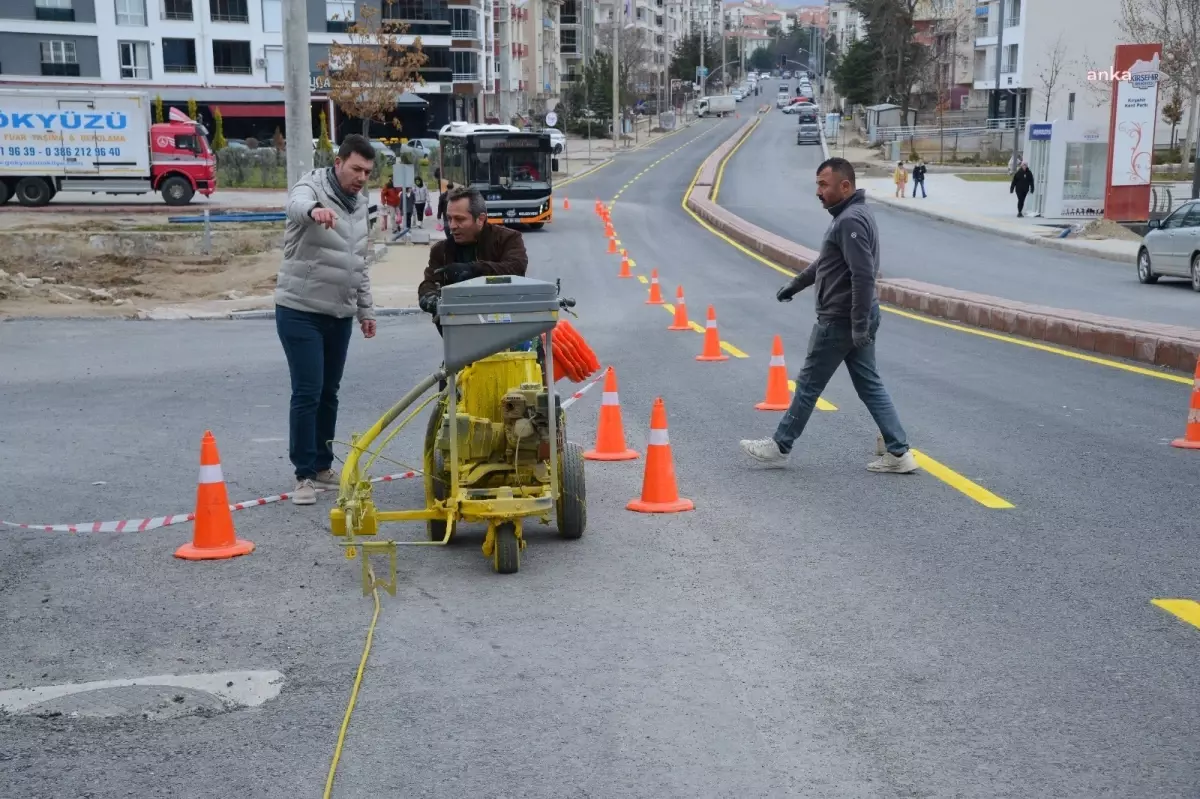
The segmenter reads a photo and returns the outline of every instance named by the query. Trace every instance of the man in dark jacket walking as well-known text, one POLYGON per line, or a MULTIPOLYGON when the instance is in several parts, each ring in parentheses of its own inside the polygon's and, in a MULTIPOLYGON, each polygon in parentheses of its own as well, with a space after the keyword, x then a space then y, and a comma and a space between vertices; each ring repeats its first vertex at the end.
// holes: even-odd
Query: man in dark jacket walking
POLYGON ((927 168, 922 159, 918 161, 912 170, 913 184, 913 193, 912 197, 915 198, 919 187, 921 191, 922 198, 926 198, 925 177, 926 179, 927 168))
POLYGON ((1010 194, 1015 193, 1017 197, 1018 205, 1018 217, 1023 217, 1023 210, 1027 194, 1034 193, 1034 178, 1026 162, 1022 162, 1015 173, 1010 184, 1010 194))
POLYGON ((854 167, 842 158, 830 158, 817 169, 817 195, 833 217, 816 260, 776 293, 779 302, 788 302, 803 289, 815 284, 817 322, 812 331, 804 365, 800 373, 792 402, 772 437, 741 441, 742 450, 757 461, 774 466, 785 465, 796 439, 801 435, 819 397, 840 364, 845 362, 857 394, 867 407, 882 434, 886 450, 866 467, 871 471, 885 473, 912 473, 919 468, 906 440, 906 434, 889 395, 877 371, 874 340, 881 320, 875 285, 879 260, 879 236, 875 220, 865 201, 865 191, 856 189, 854 167))

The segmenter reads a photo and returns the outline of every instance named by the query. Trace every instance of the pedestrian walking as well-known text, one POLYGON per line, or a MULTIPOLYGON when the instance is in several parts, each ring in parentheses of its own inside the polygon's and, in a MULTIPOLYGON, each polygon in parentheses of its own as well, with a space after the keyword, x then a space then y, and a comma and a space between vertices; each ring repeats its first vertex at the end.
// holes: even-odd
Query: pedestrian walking
POLYGON ((912 171, 913 185, 914 185, 912 197, 915 199, 918 187, 921 189, 922 198, 926 198, 925 180, 927 171, 927 167, 921 158, 914 167, 912 171))
POLYGON ((404 188, 403 203, 405 223, 405 229, 408 230, 412 228, 413 222, 413 215, 415 204, 414 190, 412 186, 404 188))
POLYGON ((448 181, 445 190, 439 193, 437 212, 437 218, 442 225, 447 241, 452 238, 448 215, 448 199, 450 194, 454 188, 454 184, 448 181))
POLYGON ((774 466, 785 465, 795 442, 804 430, 818 398, 841 363, 845 363, 858 396, 867 407, 882 434, 885 450, 866 467, 876 473, 912 473, 919 468, 909 448, 902 424, 876 367, 875 337, 881 321, 875 283, 879 268, 880 243, 876 221, 865 200, 865 191, 857 188, 853 165, 841 158, 830 158, 817 169, 817 195, 834 219, 827 230, 818 258, 775 294, 779 302, 790 302, 797 293, 814 284, 817 321, 812 330, 805 359, 791 403, 772 437, 740 441, 743 451, 757 461, 774 466))
POLYGON ((417 227, 423 227, 423 221, 425 216, 428 199, 428 192, 423 182, 422 178, 416 176, 413 194, 416 222, 417 227))
POLYGON ((332 167, 315 170, 302 177, 288 192, 282 266, 278 274, 275 295, 277 332, 287 359, 291 380, 289 423, 289 453, 297 483, 291 499, 297 505, 315 504, 317 487, 338 487, 340 476, 332 470, 333 456, 331 443, 335 436, 339 390, 355 316, 365 339, 375 337, 376 325, 367 259, 369 233, 367 184, 375 162, 375 150, 365 137, 353 133, 343 140, 332 167))
POLYGON ((1017 217, 1023 217, 1023 210, 1027 195, 1032 194, 1035 189, 1033 175, 1026 162, 1022 161, 1013 176, 1010 186, 1010 194, 1015 193, 1017 197, 1017 217))
POLYGON ((901 198, 905 196, 906 192, 906 186, 908 178, 908 172, 905 167, 903 161, 899 162, 893 174, 893 179, 896 188, 895 193, 895 197, 901 198))

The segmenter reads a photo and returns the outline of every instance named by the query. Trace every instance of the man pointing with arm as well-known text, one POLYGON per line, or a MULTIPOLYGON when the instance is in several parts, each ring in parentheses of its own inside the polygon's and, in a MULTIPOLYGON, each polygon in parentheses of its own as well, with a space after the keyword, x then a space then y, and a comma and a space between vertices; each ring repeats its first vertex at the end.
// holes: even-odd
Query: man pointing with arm
POLYGON ((742 450, 757 461, 776 466, 785 465, 794 444, 804 430, 818 398, 841 363, 845 363, 858 396, 863 401, 880 429, 886 450, 866 467, 873 472, 912 473, 919 468, 908 446, 906 436, 897 413, 877 371, 874 338, 881 320, 875 284, 879 260, 879 236, 873 215, 865 202, 865 191, 856 189, 853 166, 842 158, 830 158, 817 169, 817 194, 823 205, 833 216, 817 259, 777 292, 779 302, 788 302, 806 287, 815 286, 817 322, 812 331, 805 360, 792 401, 772 438, 741 441, 742 450))
POLYGON ((353 134, 344 138, 333 167, 309 172, 292 187, 287 201, 283 264, 279 270, 275 295, 277 331, 287 358, 291 379, 291 398, 289 418, 289 453, 298 483, 291 499, 295 505, 310 505, 316 503, 316 487, 336 488, 340 476, 332 470, 333 453, 329 442, 335 437, 339 389, 355 317, 365 338, 373 338, 376 326, 367 260, 369 243, 367 183, 374 165, 375 151, 366 138, 353 134))

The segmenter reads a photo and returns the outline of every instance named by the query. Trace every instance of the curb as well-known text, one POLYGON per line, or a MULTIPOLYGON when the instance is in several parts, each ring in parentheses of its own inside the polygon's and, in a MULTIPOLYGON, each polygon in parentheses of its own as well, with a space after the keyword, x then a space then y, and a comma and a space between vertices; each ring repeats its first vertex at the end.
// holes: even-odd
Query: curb
POLYGON ((960 227, 1004 237, 1011 236, 1033 245, 1080 255, 1085 255, 1127 265, 1134 264, 1130 256, 1091 249, 1068 240, 1051 238, 1015 231, 1001 231, 992 226, 967 220, 958 219, 935 211, 931 211, 892 201, 895 198, 875 196, 871 200, 882 205, 927 218, 931 218, 960 227))
MULTIPOLYGON (((1200 358, 1200 329, 1163 325, 1016 302, 906 279, 878 279, 877 288, 880 300, 892 306, 981 328, 1074 349, 1134 360, 1190 373, 1200 358)), ((698 179, 684 199, 687 207, 726 238, 779 265, 798 272, 815 260, 818 253, 756 226, 703 197, 694 196, 701 183, 698 179)), ((742 128, 709 155, 719 163, 750 132, 742 128)), ((711 186, 705 186, 705 195, 711 195, 711 186)), ((709 164, 707 159, 697 178, 709 164)))

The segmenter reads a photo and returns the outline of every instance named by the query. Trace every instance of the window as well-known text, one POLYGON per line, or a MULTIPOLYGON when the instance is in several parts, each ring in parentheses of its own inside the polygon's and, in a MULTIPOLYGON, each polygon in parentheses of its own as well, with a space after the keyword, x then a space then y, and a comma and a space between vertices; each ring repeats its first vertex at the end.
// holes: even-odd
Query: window
POLYGON ((1014 45, 1005 46, 1005 56, 1002 68, 1002 72, 1007 73, 1013 73, 1017 71, 1018 57, 1018 45, 1014 45))
POLYGON ((48 40, 40 43, 42 75, 47 76, 67 76, 76 77, 80 75, 80 69, 77 59, 76 49, 74 41, 48 40))
POLYGON ((197 73, 196 45, 194 39, 164 38, 162 42, 163 63, 164 73, 197 73))
POLYGON ((578 30, 565 29, 567 30, 560 30, 560 49, 563 54, 576 54, 579 52, 578 47, 578 30))
POLYGON ((473 9, 457 8, 450 8, 451 38, 466 39, 478 39, 478 29, 476 13, 473 9))
POLYGON ((252 74, 250 41, 213 40, 213 68, 215 73, 222 74, 240 74, 247 75, 252 74))
POLYGON ((145 42, 119 42, 120 72, 122 79, 147 80, 151 77, 150 65, 149 44, 145 42))
POLYGON ((71 22, 75 21, 75 14, 73 6, 73 0, 35 0, 35 18, 40 21, 71 22))
POLYGON ((1076 93, 1070 92, 1068 98, 1068 120, 1070 121, 1075 119, 1075 113, 1076 93))
POLYGON ((147 24, 146 17, 145 0, 115 0, 116 18, 116 24, 124 26, 143 26, 147 24))
POLYGON ((326 0, 326 28, 328 32, 344 32, 354 24, 355 18, 355 0, 326 0))
POLYGON ((282 33, 282 13, 281 0, 262 0, 263 32, 282 33))
POLYGON ((247 0, 209 0, 210 16, 213 21, 219 22, 249 23, 249 18, 247 4, 247 0))
POLYGON ((194 19, 194 14, 192 0, 163 0, 163 10, 162 17, 166 20, 191 21, 194 19))

